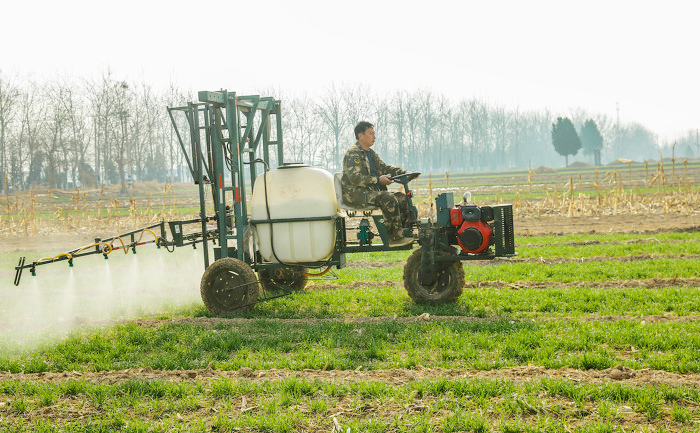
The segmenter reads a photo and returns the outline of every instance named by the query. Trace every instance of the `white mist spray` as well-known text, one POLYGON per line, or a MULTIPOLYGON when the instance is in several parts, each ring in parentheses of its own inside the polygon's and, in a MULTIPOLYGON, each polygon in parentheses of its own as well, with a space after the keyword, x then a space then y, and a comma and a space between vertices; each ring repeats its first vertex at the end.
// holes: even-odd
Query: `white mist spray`
POLYGON ((199 287, 204 268, 203 253, 201 243, 195 251, 190 247, 178 248, 171 253, 151 245, 137 247, 137 254, 125 254, 120 250, 112 252, 107 261, 100 254, 74 258, 74 267, 69 267, 65 261, 39 266, 35 277, 25 270, 20 286, 16 287, 11 283, 14 273, 12 269, 0 269, 0 347, 32 347, 45 341, 63 337, 77 326, 88 325, 103 325, 115 320, 128 319, 166 313, 190 305, 201 303, 199 287))

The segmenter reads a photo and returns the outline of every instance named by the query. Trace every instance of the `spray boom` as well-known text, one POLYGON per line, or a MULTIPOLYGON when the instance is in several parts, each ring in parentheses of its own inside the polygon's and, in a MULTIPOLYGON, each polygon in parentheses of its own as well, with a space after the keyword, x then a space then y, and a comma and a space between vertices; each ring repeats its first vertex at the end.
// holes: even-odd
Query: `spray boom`
MULTIPOLYGON (((14 281, 15 286, 19 285, 23 270, 28 268, 32 276, 36 276, 36 269, 39 266, 67 260, 69 267, 74 267, 74 258, 97 254, 102 254, 106 260, 111 252, 122 250, 126 255, 130 250, 134 255, 138 246, 149 244, 155 244, 159 250, 162 246, 171 253, 178 246, 192 245, 195 249, 197 243, 215 239, 217 235, 215 231, 209 231, 205 233, 196 232, 185 235, 181 232, 183 225, 189 224, 202 223, 202 219, 169 222, 173 240, 167 241, 165 225, 165 221, 114 236, 106 239, 95 238, 95 242, 51 257, 42 258, 26 264, 26 257, 20 257, 16 270, 14 281), (160 230, 160 236, 153 230, 160 230), (173 228, 177 226, 177 232, 173 228)), ((207 216, 205 222, 216 218, 207 216)))

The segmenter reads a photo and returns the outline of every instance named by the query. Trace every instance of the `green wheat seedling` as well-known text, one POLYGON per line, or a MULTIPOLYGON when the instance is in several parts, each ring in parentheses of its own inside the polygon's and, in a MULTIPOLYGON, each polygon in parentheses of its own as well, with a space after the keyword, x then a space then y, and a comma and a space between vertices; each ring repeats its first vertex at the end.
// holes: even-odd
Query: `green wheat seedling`
POLYGON ((379 431, 386 429, 433 431, 437 428, 449 432, 465 431, 488 432, 494 425, 519 431, 556 430, 574 421, 581 431, 601 431, 601 426, 617 431, 619 409, 625 405, 643 416, 681 427, 697 419, 700 394, 697 389, 680 386, 662 386, 662 392, 650 385, 598 384, 583 384, 564 379, 547 379, 519 382, 483 379, 451 379, 419 380, 377 388, 364 381, 340 382, 290 378, 272 381, 229 380, 232 384, 223 395, 219 393, 223 380, 174 382, 162 380, 143 380, 112 384, 87 383, 77 395, 60 392, 67 385, 41 384, 35 387, 25 382, 13 381, 0 387, 0 401, 12 398, 10 407, 0 411, 4 416, 0 424, 6 431, 73 431, 88 427, 89 431, 120 428, 178 431, 206 431, 208 424, 225 431, 253 427, 262 431, 291 431, 334 426, 330 413, 343 428, 379 431), (52 425, 45 423, 39 415, 38 397, 49 392, 56 393, 56 404, 63 408, 53 419, 52 425), (105 396, 103 405, 92 407, 90 420, 76 423, 74 414, 84 409, 85 399, 99 393, 105 396), (349 408, 361 418, 344 416, 343 408, 349 408), (664 394, 678 395, 680 399, 668 399, 664 394), (418 408, 418 416, 409 415, 418 408), (12 394, 6 393, 11 384, 12 394))
MULTIPOLYGON (((210 366, 223 370, 236 370, 240 368, 334 369, 351 370, 361 367, 365 369, 414 368, 420 365, 431 365, 436 367, 490 369, 530 364, 554 368, 606 369, 621 364, 633 368, 650 368, 683 373, 700 371, 700 362, 696 356, 700 343, 700 322, 653 322, 622 320, 607 322, 570 320, 564 321, 517 321, 495 318, 487 321, 465 321, 454 319, 429 322, 409 322, 385 321, 365 323, 324 322, 310 323, 288 323, 263 320, 222 325, 215 334, 210 328, 193 325, 167 325, 149 328, 121 324, 105 332, 76 336, 56 345, 44 347, 40 353, 0 357, 0 371, 55 371, 118 370, 148 365, 156 369, 196 369, 210 366), (633 346, 635 357, 628 357, 633 346), (186 345, 189 350, 175 350, 186 345), (229 341, 238 341, 233 347, 229 341)), ((148 388, 143 390, 134 385, 131 394, 162 393, 160 389, 148 388)), ((75 395, 83 392, 84 382, 75 382, 67 392, 75 395)))

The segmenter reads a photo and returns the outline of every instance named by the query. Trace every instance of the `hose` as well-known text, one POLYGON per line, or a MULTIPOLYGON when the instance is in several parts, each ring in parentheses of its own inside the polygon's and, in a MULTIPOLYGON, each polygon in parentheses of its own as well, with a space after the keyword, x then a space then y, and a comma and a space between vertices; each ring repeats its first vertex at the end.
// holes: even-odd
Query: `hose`
POLYGON ((77 254, 85 250, 96 246, 103 245, 106 247, 103 250, 103 254, 109 254, 113 249, 112 245, 102 242, 97 243, 91 244, 80 248, 77 250, 70 252, 62 253, 54 257, 48 258, 50 257, 40 259, 34 263, 39 264, 46 261, 53 261, 62 257, 65 257, 72 260, 74 254, 77 254))
POLYGON ((329 272, 332 267, 330 264, 326 269, 318 273, 309 273, 307 272, 301 273, 305 276, 311 277, 322 276, 329 272))
POLYGON ((159 237, 151 230, 149 229, 145 229, 141 231, 139 239, 136 241, 137 243, 141 241, 142 235, 143 237, 144 232, 148 232, 152 234, 155 239, 156 244, 158 244, 159 237))
MULTIPOLYGON (((149 229, 145 229, 140 232, 140 235, 138 239, 133 243, 129 245, 130 247, 138 244, 141 240, 143 236, 144 232, 148 232, 152 234, 154 236, 156 245, 158 244, 159 237, 151 230, 149 229)), ((121 248, 123 249, 125 254, 128 254, 128 249, 125 244, 121 237, 117 237, 112 240, 110 245, 111 249, 115 249, 112 244, 113 244, 115 240, 119 240, 121 244, 121 248)))
POLYGON ((35 262, 37 264, 41 263, 45 261, 53 261, 60 258, 65 256, 66 257, 69 259, 73 258, 72 257, 71 253, 63 253, 51 258, 42 258, 35 262))
POLYGON ((126 255, 128 252, 128 250, 125 245, 121 237, 117 237, 111 240, 110 247, 113 249, 115 249, 112 244, 113 244, 115 240, 119 240, 126 255))
POLYGON ((108 254, 113 250, 112 246, 104 242, 99 242, 81 248, 73 252, 72 254, 76 254, 85 250, 89 248, 95 247, 100 245, 104 245, 106 247, 102 250, 103 254, 108 254))

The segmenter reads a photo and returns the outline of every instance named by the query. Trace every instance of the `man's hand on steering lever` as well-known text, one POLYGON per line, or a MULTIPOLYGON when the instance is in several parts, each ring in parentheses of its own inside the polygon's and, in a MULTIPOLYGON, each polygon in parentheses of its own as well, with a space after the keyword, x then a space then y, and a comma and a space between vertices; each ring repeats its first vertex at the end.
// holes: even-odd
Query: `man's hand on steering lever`
POLYGON ((389 175, 382 175, 378 177, 379 181, 379 183, 386 186, 387 185, 389 185, 393 183, 389 175))

